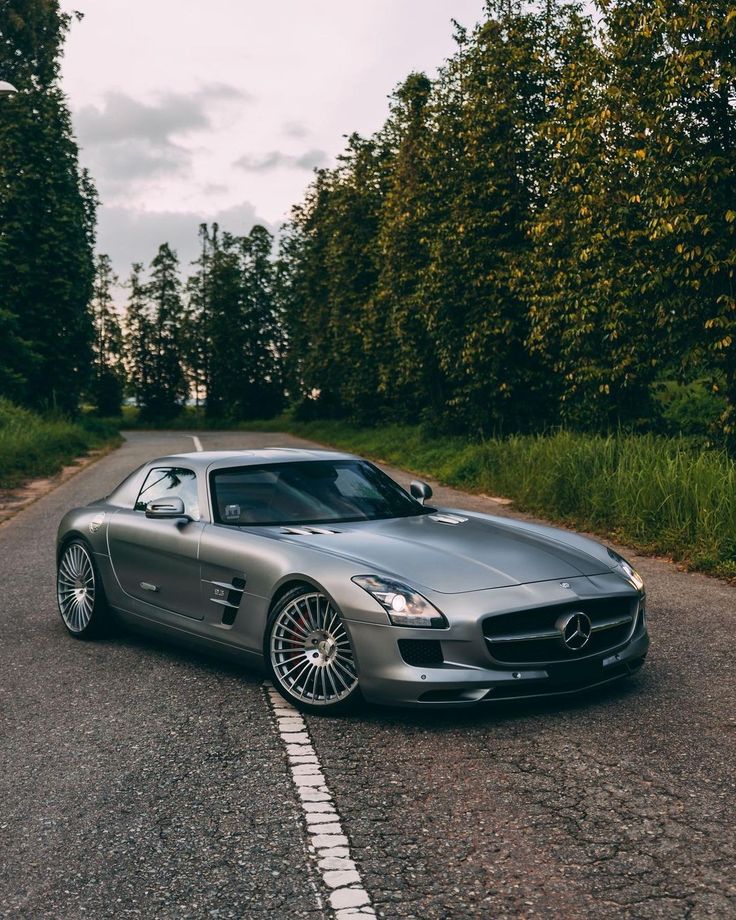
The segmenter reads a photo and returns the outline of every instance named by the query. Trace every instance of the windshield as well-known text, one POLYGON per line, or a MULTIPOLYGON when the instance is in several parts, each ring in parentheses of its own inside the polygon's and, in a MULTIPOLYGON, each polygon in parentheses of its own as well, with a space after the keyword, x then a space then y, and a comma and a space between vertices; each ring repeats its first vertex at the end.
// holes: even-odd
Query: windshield
POLYGON ((210 476, 214 515, 217 523, 233 525, 280 525, 319 524, 382 519, 424 514, 428 511, 375 466, 362 460, 338 460, 334 461, 301 461, 221 469, 212 472, 210 476))

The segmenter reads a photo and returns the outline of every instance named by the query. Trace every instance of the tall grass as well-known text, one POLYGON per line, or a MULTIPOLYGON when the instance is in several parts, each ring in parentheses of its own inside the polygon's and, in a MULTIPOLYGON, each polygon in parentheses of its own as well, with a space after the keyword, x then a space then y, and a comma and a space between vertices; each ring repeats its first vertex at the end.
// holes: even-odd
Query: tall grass
POLYGON ((379 429, 357 429, 333 422, 298 423, 278 420, 251 426, 284 430, 389 462, 456 487, 512 498, 517 508, 609 536, 644 551, 669 555, 697 569, 736 578, 736 465, 725 451, 699 448, 686 438, 617 433, 605 437, 564 431, 548 435, 518 436, 472 443, 462 439, 430 436, 420 428, 392 426, 379 429))
POLYGON ((52 475, 60 470, 62 466, 91 449, 117 439, 116 429, 88 418, 73 422, 58 416, 43 416, 17 406, 4 399, 0 399, 0 488, 9 488, 17 485, 24 480, 34 477, 52 475))

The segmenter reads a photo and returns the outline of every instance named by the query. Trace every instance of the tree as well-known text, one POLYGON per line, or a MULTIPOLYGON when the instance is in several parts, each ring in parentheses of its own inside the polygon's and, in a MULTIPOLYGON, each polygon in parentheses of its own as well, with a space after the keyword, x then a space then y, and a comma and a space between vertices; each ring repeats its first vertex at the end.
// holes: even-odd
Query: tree
POLYGON ((145 371, 142 377, 141 407, 143 419, 166 420, 175 416, 184 404, 188 394, 183 364, 181 329, 182 302, 181 298, 178 260, 175 252, 164 242, 150 265, 150 278, 144 289, 151 315, 148 319, 145 361, 145 371))
POLYGON ((333 378, 333 368, 329 361, 329 317, 328 280, 325 268, 325 256, 328 234, 324 215, 329 207, 330 181, 328 170, 318 170, 302 204, 295 206, 281 236, 278 268, 280 308, 286 330, 286 360, 285 375, 291 400, 303 416, 331 417, 339 412, 339 380, 333 378))
POLYGON ((142 408, 151 385, 150 344, 152 337, 152 323, 147 289, 142 277, 144 266, 140 263, 134 263, 127 285, 129 291, 123 324, 123 356, 130 394, 133 398, 137 407, 142 408))
POLYGON ((123 362, 123 343, 121 325, 115 306, 112 293, 114 286, 118 284, 118 279, 112 268, 111 259, 105 254, 98 254, 96 264, 96 270, 91 307, 94 329, 93 356, 93 370, 90 394, 93 402, 99 412, 104 415, 116 415, 120 413, 125 377, 123 362))
POLYGON ((726 0, 699 1, 641 0, 636 4, 622 1, 605 9, 612 78, 621 84, 620 108, 633 128, 640 174, 637 188, 646 225, 644 257, 633 269, 639 269, 656 325, 666 333, 664 357, 686 376, 706 369, 729 403, 721 424, 729 445, 736 448, 736 9, 726 0))
POLYGON ((555 413, 547 400, 548 384, 535 357, 528 352, 529 319, 527 305, 515 282, 530 248, 528 225, 539 204, 539 185, 550 153, 540 130, 550 113, 560 44, 566 31, 570 8, 549 3, 540 12, 504 2, 487 2, 488 19, 471 33, 461 33, 458 52, 441 73, 431 106, 432 138, 427 147, 429 183, 438 190, 427 225, 430 257, 418 294, 424 304, 444 391, 444 424, 460 431, 482 432, 526 429, 540 424, 555 413))
POLYGON ((27 349, 28 363, 11 362, 10 372, 2 375, 10 395, 38 408, 57 406, 67 411, 76 411, 80 394, 89 375, 93 326, 88 309, 94 274, 93 251, 96 197, 90 178, 80 170, 66 101, 59 85, 60 55, 71 17, 60 13, 57 0, 6 0, 0 29, 0 73, 19 87, 18 95, 1 100, 0 115, 0 314, 7 329, 27 349))
POLYGON ((278 360, 283 350, 278 310, 275 299, 275 268, 272 260, 273 236, 263 227, 255 224, 248 236, 240 240, 245 368, 240 406, 241 417, 248 419, 267 418, 276 414, 283 406, 283 385, 278 360))
POLYGON ((383 346, 377 353, 372 350, 377 341, 367 307, 374 295, 378 274, 377 241, 379 216, 382 205, 390 153, 380 139, 367 140, 353 134, 336 170, 319 170, 304 206, 294 209, 281 251, 282 267, 290 259, 291 280, 283 289, 289 292, 284 308, 292 367, 299 386, 298 400, 304 411, 371 422, 380 417, 377 361, 383 360, 383 346))
POLYGON ((271 259, 272 237, 265 228, 255 225, 248 236, 239 237, 225 232, 212 248, 209 266, 206 341, 211 354, 207 400, 207 413, 212 416, 238 419, 261 418, 275 414, 282 402, 282 385, 277 363, 280 349, 274 286, 274 265, 271 259))
POLYGON ((428 123, 428 107, 433 85, 423 73, 410 75, 394 94, 389 120, 382 131, 394 154, 386 193, 381 209, 377 241, 379 272, 375 294, 368 308, 374 355, 390 354, 389 360, 378 360, 379 389, 394 418, 403 421, 412 421, 435 414, 442 409, 442 382, 420 290, 430 257, 429 241, 436 194, 432 186, 428 163, 433 136, 428 123))
POLYGON ((189 378, 190 388, 193 393, 197 405, 206 397, 210 390, 212 354, 210 331, 212 322, 211 311, 211 267, 213 256, 218 247, 218 226, 215 222, 210 233, 207 223, 202 223, 199 228, 200 254, 195 264, 196 268, 186 281, 186 303, 183 318, 182 330, 183 355, 189 378))

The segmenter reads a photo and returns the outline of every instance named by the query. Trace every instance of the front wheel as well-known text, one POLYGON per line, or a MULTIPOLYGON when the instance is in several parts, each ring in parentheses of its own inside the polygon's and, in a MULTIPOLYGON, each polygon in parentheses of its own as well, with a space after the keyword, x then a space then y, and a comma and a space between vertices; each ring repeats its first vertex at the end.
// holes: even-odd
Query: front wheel
POLYGON ((67 629, 75 638, 84 639, 95 638, 104 632, 109 622, 109 614, 103 590, 91 552, 85 543, 80 540, 73 540, 64 547, 59 558, 57 573, 57 598, 60 614, 67 629))
POLYGON ((264 651, 277 689, 286 700, 304 711, 323 714, 340 712, 352 707, 359 697, 357 669, 351 642, 339 612, 326 596, 314 590, 299 586, 284 596, 273 609, 269 618, 264 651))

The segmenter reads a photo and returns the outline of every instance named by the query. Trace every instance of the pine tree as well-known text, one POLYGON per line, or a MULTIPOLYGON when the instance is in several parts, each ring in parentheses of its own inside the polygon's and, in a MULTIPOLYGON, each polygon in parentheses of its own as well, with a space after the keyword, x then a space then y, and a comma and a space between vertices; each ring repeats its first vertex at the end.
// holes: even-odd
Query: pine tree
POLYGON ((181 331, 182 302, 178 260, 175 252, 164 242, 150 265, 150 276, 146 289, 150 312, 150 323, 146 359, 146 370, 141 398, 143 418, 163 421, 174 417, 182 407, 188 395, 186 378, 183 366, 183 353, 181 331))
POLYGON ((211 350, 211 359, 206 409, 208 416, 218 418, 237 418, 240 389, 243 384, 242 377, 244 354, 242 315, 243 311, 241 273, 238 239, 230 233, 224 232, 212 254, 210 270, 208 342, 211 350))
POLYGON ((196 405, 205 400, 210 388, 210 372, 212 353, 210 336, 211 324, 211 266, 213 255, 217 249, 219 226, 215 223, 210 231, 207 224, 201 224, 199 228, 200 254, 195 263, 195 271, 186 281, 186 303, 182 326, 184 359, 189 377, 190 388, 194 396, 196 405))
POLYGON ((76 412, 80 393, 88 377, 91 357, 92 325, 88 309, 94 274, 93 250, 96 197, 90 178, 80 170, 66 101, 59 84, 60 55, 70 16, 60 14, 58 0, 6 0, 0 24, 0 73, 19 88, 18 95, 0 100, 0 316, 5 317, 6 329, 20 342, 27 342, 29 361, 21 370, 16 359, 4 375, 13 395, 39 408, 54 406, 76 412))
POLYGON ((281 336, 275 299, 275 268, 272 259, 273 237, 263 226, 255 225, 247 236, 241 239, 241 275, 243 315, 242 319, 243 347, 245 363, 239 403, 239 416, 245 419, 269 418, 278 412, 283 403, 281 374, 276 362, 281 350, 281 336))
POLYGON ((273 242, 270 232, 256 224, 248 236, 239 237, 225 232, 211 252, 209 272, 206 336, 207 346, 211 353, 207 406, 208 416, 238 419, 262 418, 274 415, 282 405, 282 375, 277 364, 281 349, 274 279, 276 270, 271 257, 273 242))
POLYGON ((91 308, 95 333, 93 345, 93 374, 90 392, 91 398, 99 413, 106 415, 119 415, 125 379, 123 361, 123 345, 121 325, 113 299, 113 287, 118 284, 118 278, 113 270, 110 258, 105 254, 98 254, 96 265, 96 271, 91 308))
POLYGON ((135 262, 126 285, 129 291, 123 323, 123 353, 129 392, 138 408, 142 408, 151 386, 150 344, 152 337, 153 326, 147 289, 143 277, 143 265, 135 262))

